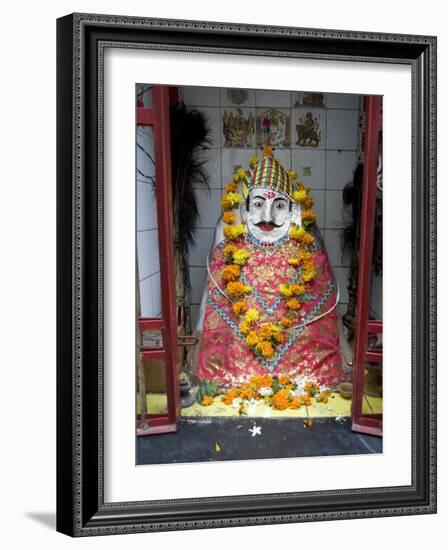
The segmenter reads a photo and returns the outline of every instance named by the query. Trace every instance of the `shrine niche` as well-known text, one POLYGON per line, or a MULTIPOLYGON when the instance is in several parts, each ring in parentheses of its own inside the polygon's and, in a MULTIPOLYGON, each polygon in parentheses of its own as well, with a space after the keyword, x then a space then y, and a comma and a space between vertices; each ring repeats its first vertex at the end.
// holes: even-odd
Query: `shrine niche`
MULTIPOLYGON (((349 454, 352 397, 368 417, 382 415, 380 352, 370 350, 364 355, 367 376, 359 398, 359 378, 353 394, 353 336, 342 321, 341 313, 346 313, 348 279, 341 279, 341 273, 350 271, 348 264, 339 263, 334 249, 336 232, 328 222, 329 203, 340 192, 333 186, 338 174, 330 173, 325 149, 327 116, 323 93, 290 92, 290 106, 229 107, 227 102, 252 102, 258 95, 252 90, 210 90, 215 101, 225 101, 221 107, 189 107, 181 102, 176 88, 155 86, 155 105, 149 107, 139 98, 137 120, 141 121, 138 132, 137 183, 142 188, 146 211, 154 218, 147 224, 137 224, 139 282, 137 302, 140 307, 136 344, 138 365, 137 432, 138 437, 179 432, 179 451, 151 446, 151 457, 143 452, 140 463, 202 460, 194 449, 204 437, 201 426, 210 426, 211 434, 222 434, 208 442, 207 460, 281 456, 269 443, 261 456, 243 437, 240 448, 232 445, 243 436, 234 433, 230 419, 237 419, 247 437, 256 438, 273 429, 298 438, 305 430, 311 443, 314 429, 328 431, 328 454, 349 454), (148 280, 159 281, 151 286, 153 309, 148 308, 148 280), (347 440, 333 439, 332 432, 342 430, 347 440), (164 117, 157 118, 150 110, 163 109, 164 117), (143 234, 156 236, 142 245, 143 234), (185 433, 197 434, 187 443, 185 433), (153 189, 152 200, 147 192, 148 185, 153 189), (373 357, 379 365, 372 372, 373 357), (292 419, 298 423, 286 429, 292 419), (326 191, 327 173, 330 190, 326 191)), ((377 319, 368 326, 379 335, 375 343, 380 343, 381 322, 377 319)), ((307 456, 313 444, 293 450, 294 456, 307 456)), ((334 159, 334 166, 352 160, 353 154, 334 159)), ((352 447, 351 452, 366 452, 366 447, 352 447)), ((352 247, 349 254, 358 258, 358 252, 352 247)), ((382 450, 381 439, 373 447, 382 450)), ((276 96, 271 90, 263 99, 276 96)), ((284 91, 276 103, 285 101, 284 91)), ((352 169, 342 165, 344 175, 352 169)))

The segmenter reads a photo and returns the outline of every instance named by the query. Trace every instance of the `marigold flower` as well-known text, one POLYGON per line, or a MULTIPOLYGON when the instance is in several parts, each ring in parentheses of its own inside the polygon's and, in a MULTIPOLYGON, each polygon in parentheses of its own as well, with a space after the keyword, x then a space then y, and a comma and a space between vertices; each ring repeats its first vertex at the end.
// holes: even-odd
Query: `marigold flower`
POLYGON ((286 300, 286 304, 288 308, 296 311, 300 309, 301 307, 301 305, 297 298, 288 298, 290 299, 286 300))
POLYGON ((207 396, 204 396, 201 402, 201 405, 205 406, 209 406, 213 404, 214 400, 214 398, 206 395, 207 396))
POLYGON ((263 340, 267 340, 271 338, 273 333, 272 327, 274 326, 270 323, 265 323, 260 326, 260 327, 258 331, 259 338, 263 340))
POLYGON ((312 254, 310 251, 306 250, 300 250, 298 256, 300 261, 303 262, 309 262, 311 259, 312 261, 312 254))
POLYGON ((256 309, 252 308, 250 309, 249 309, 245 315, 245 319, 249 324, 253 324, 254 323, 259 319, 260 315, 258 311, 256 309))
POLYGON ((234 182, 230 182, 226 184, 226 193, 234 193, 237 191, 238 185, 234 182))
POLYGON ((225 211, 222 216, 222 221, 227 224, 233 224, 236 220, 236 214, 230 211, 225 211))
POLYGON ((232 256, 238 249, 237 248, 234 244, 228 244, 224 247, 223 252, 225 257, 228 258, 232 256))
POLYGON ((303 405, 303 401, 301 397, 299 396, 297 396, 293 398, 289 405, 289 408, 294 409, 298 409, 303 405))
POLYGON ((290 237, 296 240, 301 240, 305 232, 305 230, 302 226, 298 227, 294 225, 293 225, 290 230, 290 234, 289 232, 290 237))
POLYGON ((248 335, 250 331, 251 330, 250 325, 246 320, 243 320, 239 326, 240 330, 241 331, 243 335, 248 335))
POLYGON ((303 244, 308 246, 314 243, 314 238, 309 232, 305 232, 301 239, 301 240, 303 244))
POLYGON ((296 267, 299 265, 299 259, 297 258, 292 258, 288 259, 288 264, 293 266, 296 267))
MULTIPOLYGON (((237 181, 241 180, 245 180, 247 177, 246 171, 242 168, 239 168, 235 173, 235 175, 237 179, 237 181)), ((234 183, 235 181, 235 176, 234 178, 234 183)))
POLYGON ((272 335, 271 337, 273 341, 277 344, 283 343, 284 339, 284 335, 280 327, 275 325, 272 325, 272 335))
POLYGON ((289 381, 289 377, 285 375, 280 375, 278 379, 280 384, 282 385, 286 385, 289 381))
POLYGON ((245 264, 250 256, 250 253, 243 249, 238 249, 234 252, 233 257, 233 259, 234 263, 239 265, 241 266, 245 265, 245 264))
POLYGON ((301 218, 304 223, 311 224, 316 222, 317 217, 314 211, 310 209, 302 211, 301 218))
POLYGON ((290 288, 289 284, 281 284, 279 288, 280 293, 285 297, 291 297, 293 293, 292 292, 290 288))
POLYGON ((256 156, 252 156, 249 160, 249 164, 251 167, 256 165, 259 162, 259 158, 256 156))
POLYGON ((262 376, 258 375, 253 375, 250 380, 250 383, 255 386, 259 389, 264 388, 271 387, 272 383, 272 376, 270 375, 266 375, 262 376))
POLYGON ((237 315, 241 315, 241 314, 246 312, 247 308, 248 307, 246 302, 242 300, 235 302, 232 306, 232 308, 233 312, 237 315))
POLYGON ((272 405, 274 409, 280 410, 284 410, 288 408, 290 403, 289 398, 289 391, 283 389, 274 394, 272 398, 272 405))
POLYGON ((236 207, 241 203, 242 197, 240 194, 232 192, 225 194, 221 199, 221 206, 223 210, 230 210, 236 207))
POLYGON ((297 180, 297 172, 294 170, 287 170, 287 174, 288 174, 290 180, 293 182, 297 180))
POLYGON ((234 240, 238 239, 238 238, 244 234, 244 230, 245 230, 244 224, 239 224, 235 226, 228 226, 224 227, 223 231, 224 235, 227 239, 234 240))
POLYGON ((232 388, 228 390, 222 399, 223 402, 227 405, 232 405, 234 399, 238 397, 238 390, 234 388, 232 388))
POLYGON ((258 344, 259 340, 257 335, 255 331, 253 330, 251 330, 245 339, 247 345, 251 347, 255 347, 258 344))
POLYGON ((292 284, 290 287, 292 294, 297 296, 305 293, 305 289, 304 285, 298 284, 292 284))
POLYGON ((231 298, 234 297, 238 297, 251 292, 252 288, 249 286, 245 285, 239 281, 233 281, 235 282, 231 282, 227 283, 226 288, 226 292, 231 298))
POLYGON ((294 201, 298 203, 302 203, 306 200, 308 196, 307 192, 303 189, 299 190, 294 191, 293 196, 294 201))
POLYGON ((312 208, 314 205, 314 198, 308 195, 306 199, 302 201, 301 206, 305 209, 307 210, 312 208))
POLYGON ((304 268, 302 272, 302 278, 304 282, 308 282, 315 278, 315 274, 316 276, 316 271, 313 265, 309 265, 307 264, 304 268))
POLYGON ((240 267, 237 265, 231 264, 225 266, 222 271, 222 278, 227 281, 234 281, 238 279, 240 277, 241 271, 240 267))
POLYGON ((264 157, 272 157, 273 155, 273 149, 271 146, 267 145, 268 146, 264 146, 262 150, 262 153, 264 157))
POLYGON ((260 341, 257 345, 256 347, 257 351, 261 353, 264 358, 272 358, 274 355, 274 349, 271 343, 266 341, 260 341))
POLYGON ((285 328, 288 328, 293 324, 291 320, 286 317, 282 317, 279 322, 280 322, 280 325, 285 328))

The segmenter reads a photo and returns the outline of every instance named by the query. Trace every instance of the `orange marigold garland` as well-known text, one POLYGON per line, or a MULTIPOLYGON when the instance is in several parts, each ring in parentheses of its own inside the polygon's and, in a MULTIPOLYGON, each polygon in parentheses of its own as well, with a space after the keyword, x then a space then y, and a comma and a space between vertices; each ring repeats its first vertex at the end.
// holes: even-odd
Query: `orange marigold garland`
POLYGON ((236 402, 240 406, 242 401, 247 400, 262 401, 276 410, 298 409, 303 406, 311 406, 314 398, 316 402, 318 402, 326 404, 331 394, 330 389, 325 386, 320 386, 315 379, 292 379, 285 375, 277 377, 268 374, 263 376, 259 375, 254 375, 237 387, 232 387, 227 389, 221 398, 222 402, 227 405, 234 406, 236 402))
MULTIPOLYGON (((285 341, 285 332, 300 319, 299 314, 302 307, 299 297, 307 291, 307 283, 314 279, 316 273, 310 248, 314 241, 313 236, 304 228, 316 221, 316 215, 311 209, 313 202, 308 190, 302 182, 298 184, 292 198, 301 206, 302 226, 292 225, 289 237, 301 243, 301 249, 296 258, 290 258, 287 263, 300 270, 298 283, 280 285, 279 290, 289 310, 287 316, 273 323, 260 321, 260 311, 253 308, 249 309, 245 296, 252 292, 252 287, 243 284, 240 280, 242 269, 250 257, 250 253, 240 244, 245 233, 245 226, 241 223, 235 225, 238 216, 231 210, 238 208, 243 198, 237 191, 239 183, 248 183, 251 173, 239 168, 233 176, 233 181, 226 184, 226 194, 220 199, 223 211, 222 220, 226 225, 223 230, 226 241, 223 251, 226 264, 221 273, 222 279, 225 284, 225 292, 232 302, 232 310, 240 319, 239 328, 245 339, 246 345, 263 358, 270 361, 275 355, 277 346, 285 341)), ((271 157, 273 153, 272 147, 267 146, 263 148, 263 157, 271 157)), ((249 160, 250 168, 254 169, 259 160, 256 156, 249 160)), ((291 182, 297 179, 296 171, 287 171, 291 182)))

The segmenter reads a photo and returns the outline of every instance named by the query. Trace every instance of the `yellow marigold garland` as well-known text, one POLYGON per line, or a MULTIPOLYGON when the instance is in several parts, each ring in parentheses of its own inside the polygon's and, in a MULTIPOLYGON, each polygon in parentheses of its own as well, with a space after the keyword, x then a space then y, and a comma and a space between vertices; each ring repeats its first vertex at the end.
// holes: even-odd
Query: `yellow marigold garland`
MULTIPOLYGON (((221 204, 223 211, 222 220, 226 225, 222 231, 227 242, 223 250, 226 263, 221 273, 225 286, 225 291, 232 302, 232 310, 240 319, 239 329, 244 336, 246 344, 265 359, 272 359, 275 354, 276 347, 285 340, 284 331, 288 330, 294 323, 298 312, 302 306, 298 297, 306 292, 306 283, 312 280, 316 273, 309 247, 314 243, 314 238, 305 228, 315 222, 316 216, 312 210, 313 200, 309 195, 309 190, 301 181, 297 186, 293 196, 294 201, 300 204, 302 224, 301 226, 292 225, 289 236, 300 243, 302 247, 296 258, 289 258, 288 264, 301 269, 298 283, 290 285, 286 284, 280 285, 279 290, 284 299, 289 311, 288 315, 275 323, 260 322, 260 312, 254 308, 249 308, 243 296, 252 292, 252 288, 240 282, 241 270, 250 258, 250 253, 239 245, 239 241, 245 232, 245 227, 242 223, 234 225, 237 219, 236 215, 232 210, 238 208, 242 200, 242 196, 237 191, 239 182, 247 182, 250 172, 246 172, 243 168, 238 168, 233 177, 233 181, 226 184, 226 193, 221 200, 221 204)), ((268 157, 273 155, 272 147, 266 145, 263 149, 263 156, 268 157)), ((252 170, 259 161, 258 157, 254 156, 248 161, 252 170)), ((296 171, 287 171, 290 180, 294 182, 297 178, 296 171)))
MULTIPOLYGON (((263 401, 277 410, 298 409, 303 406, 312 406, 312 398, 317 402, 326 404, 331 394, 330 388, 319 385, 316 380, 303 380, 299 387, 298 380, 294 380, 285 375, 275 377, 269 374, 264 375, 253 375, 245 382, 235 387, 228 388, 221 398, 222 402, 227 405, 233 405, 234 399, 245 400, 252 400, 263 401)), ((246 339, 256 338, 254 331, 250 331, 246 339)), ((269 347, 269 342, 264 342, 258 345, 269 347)), ((207 405, 209 400, 203 405, 207 405)))

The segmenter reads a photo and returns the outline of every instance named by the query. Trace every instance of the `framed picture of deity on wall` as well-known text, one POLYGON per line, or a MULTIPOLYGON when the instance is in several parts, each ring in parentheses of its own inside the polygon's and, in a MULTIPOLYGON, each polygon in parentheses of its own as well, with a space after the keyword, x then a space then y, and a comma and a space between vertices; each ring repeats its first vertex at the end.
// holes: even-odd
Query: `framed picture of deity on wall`
POLYGON ((435 426, 435 183, 435 38, 427 37, 77 14, 58 21, 58 531, 74 536, 427 513, 436 511, 435 426))

